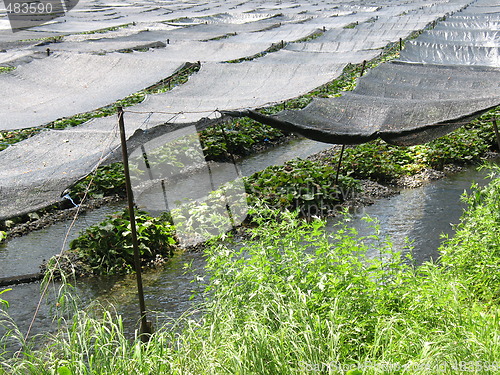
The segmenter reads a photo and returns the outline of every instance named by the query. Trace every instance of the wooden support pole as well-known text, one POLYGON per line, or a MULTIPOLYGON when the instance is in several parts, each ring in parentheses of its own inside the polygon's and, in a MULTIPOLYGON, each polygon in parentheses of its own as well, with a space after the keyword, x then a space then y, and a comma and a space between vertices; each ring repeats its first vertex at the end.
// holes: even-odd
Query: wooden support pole
POLYGON ((495 118, 492 122, 496 137, 499 149, 499 153, 500 151, 500 134, 499 132, 497 119, 495 118))
POLYGON ((153 176, 150 164, 148 158, 147 153, 145 149, 144 145, 141 145, 141 150, 142 154, 145 164, 146 168, 148 172, 149 179, 152 181, 154 179, 153 176))
POLYGON ((168 203, 168 201, 166 191, 165 182, 162 178, 161 183, 162 190, 165 206, 166 213, 170 211, 168 203))
POLYGON ((365 60, 363 60, 360 74, 360 77, 362 77, 365 71, 366 67, 366 65, 367 61, 365 60))
POLYGON ((150 323, 147 319, 142 279, 140 256, 137 236, 137 232, 134 207, 133 191, 131 185, 126 139, 124 123, 123 111, 122 107, 117 107, 120 132, 122 155, 124 169, 129 215, 131 227, 131 231, 134 254, 134 265, 136 273, 137 285, 141 318, 140 327, 141 340, 146 343, 152 333, 152 328, 150 323))
POLYGON ((338 183, 340 171, 342 160, 345 148, 345 145, 343 144, 341 149, 341 153, 340 154, 337 168, 335 181, 335 185, 338 186, 338 183))
MULTIPOLYGON (((237 170, 236 160, 232 151, 230 150, 229 145, 229 139, 226 133, 224 128, 224 124, 221 122, 219 122, 219 126, 224 138, 226 145, 227 150, 229 154, 234 167, 235 167, 237 173, 240 178, 240 174, 238 168, 237 170)), ((237 229, 236 228, 236 226, 227 198, 227 196, 224 192, 223 196, 224 196, 226 210, 228 214, 231 224, 233 230, 237 229)), ((208 162, 206 166, 209 166, 208 162)))

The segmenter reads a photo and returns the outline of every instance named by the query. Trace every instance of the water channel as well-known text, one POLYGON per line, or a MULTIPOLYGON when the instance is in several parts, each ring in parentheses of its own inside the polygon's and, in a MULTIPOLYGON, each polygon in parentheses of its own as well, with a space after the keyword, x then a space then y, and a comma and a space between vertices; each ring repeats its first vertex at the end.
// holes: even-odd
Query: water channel
MULTIPOLYGON (((354 211, 349 225, 353 226, 362 234, 367 234, 370 230, 362 217, 367 215, 378 220, 382 235, 387 235, 398 248, 404 248, 407 237, 412 244, 415 260, 419 263, 436 257, 442 234, 452 234, 452 224, 457 224, 464 207, 460 201, 460 197, 464 191, 470 188, 472 182, 485 183, 486 172, 472 168, 448 178, 428 183, 419 188, 401 190, 400 194, 377 201, 372 205, 354 211)), ((201 290, 201 285, 192 282, 196 275, 203 276, 204 259, 201 253, 183 253, 176 256, 161 267, 145 272, 144 277, 147 308, 161 321, 179 316, 190 308, 198 298, 190 299, 201 290), (185 264, 191 264, 188 272, 185 264)), ((0 246, 0 277, 12 276, 37 272, 41 262, 60 252, 70 225, 70 221, 57 223, 49 227, 9 241, 0 246)), ((128 331, 132 332, 139 315, 136 298, 135 276, 92 278, 79 281, 76 285, 76 293, 81 299, 82 307, 95 300, 112 302, 118 313, 123 313, 128 331)), ((304 157, 332 146, 304 139, 298 139, 287 144, 278 146, 243 159, 238 162, 242 175, 249 175, 270 165, 279 164, 296 157, 304 157)), ((22 332, 26 332, 40 297, 40 283, 11 286, 12 290, 2 296, 10 302, 9 312, 22 332)), ((108 214, 122 209, 126 203, 118 202, 81 215, 76 222, 65 243, 76 237, 79 231, 101 221, 108 214)), ((43 302, 33 328, 34 333, 42 332, 51 327, 52 316, 47 305, 43 302)), ((58 285, 54 284, 50 289, 57 290, 58 285)))

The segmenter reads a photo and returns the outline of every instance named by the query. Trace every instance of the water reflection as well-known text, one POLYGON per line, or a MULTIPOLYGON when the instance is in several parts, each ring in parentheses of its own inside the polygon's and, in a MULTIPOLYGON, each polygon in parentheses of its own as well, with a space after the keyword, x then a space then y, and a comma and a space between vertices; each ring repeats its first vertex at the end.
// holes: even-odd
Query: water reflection
POLYGON ((357 229, 361 235, 367 235, 373 233, 368 222, 361 219, 367 215, 379 222, 380 230, 383 237, 387 236, 395 246, 396 250, 402 251, 406 248, 409 240, 413 248, 413 256, 416 264, 420 264, 425 261, 437 259, 439 246, 442 242, 442 235, 453 236, 453 225, 457 225, 465 207, 460 198, 464 191, 470 191, 471 183, 476 182, 481 186, 488 184, 488 170, 478 171, 473 167, 465 171, 448 178, 428 183, 419 188, 401 190, 399 195, 377 201, 373 205, 365 207, 356 212, 349 224, 357 229))

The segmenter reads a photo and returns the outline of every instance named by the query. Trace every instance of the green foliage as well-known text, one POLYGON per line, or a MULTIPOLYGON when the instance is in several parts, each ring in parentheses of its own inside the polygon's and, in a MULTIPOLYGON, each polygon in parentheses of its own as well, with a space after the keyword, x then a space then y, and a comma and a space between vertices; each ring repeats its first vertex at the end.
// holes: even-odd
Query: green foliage
POLYGON ((481 128, 465 127, 457 129, 457 130, 445 136, 428 143, 427 157, 427 161, 430 167, 437 169, 442 169, 444 165, 453 163, 458 164, 464 164, 478 161, 491 146, 494 138, 486 139, 482 138, 487 134, 486 125, 481 128))
POLYGON ((71 370, 67 367, 66 366, 62 366, 57 369, 57 374, 60 375, 72 375, 72 374, 71 370))
POLYGON ((303 216, 320 215, 325 215, 334 210, 347 198, 359 191, 359 182, 350 177, 339 176, 339 184, 335 185, 336 170, 330 166, 307 160, 296 159, 279 166, 271 166, 246 178, 246 190, 250 195, 250 205, 254 204, 258 201, 265 203, 268 207, 272 207, 276 209, 299 210, 303 216))
POLYGON ((342 164, 342 172, 348 175, 359 178, 366 178, 384 182, 390 181, 404 174, 404 165, 409 162, 408 154, 401 148, 390 145, 380 140, 376 140, 371 142, 351 148, 346 148, 342 164))
POLYGON ((286 42, 282 41, 278 43, 273 43, 269 48, 264 51, 251 56, 248 56, 232 60, 225 61, 227 62, 225 63, 236 64, 241 63, 247 61, 251 61, 262 57, 270 53, 276 52, 285 47, 286 46, 286 42))
POLYGON ((115 195, 122 197, 126 196, 125 178, 123 170, 123 164, 120 162, 100 167, 96 172, 91 174, 78 182, 70 189, 70 196, 82 199, 88 187, 88 195, 94 198, 98 198, 115 195))
MULTIPOLYGON (((477 275, 484 274, 493 290, 497 290, 499 283, 489 265, 498 263, 498 250, 483 261, 480 255, 470 262, 479 261, 479 267, 468 271, 458 267, 477 247, 466 253, 443 252, 443 265, 428 263, 416 268, 385 239, 381 238, 375 224, 373 234, 361 236, 341 223, 329 229, 325 222, 300 220, 291 212, 278 213, 274 210, 256 210, 252 213, 258 226, 249 230, 250 239, 242 243, 216 242, 206 250, 207 262, 206 300, 201 307, 202 316, 188 316, 158 328, 146 345, 137 338, 130 340, 125 336, 122 318, 106 312, 97 317, 90 308, 79 312, 38 351, 26 347, 24 355, 7 359, 0 354, 0 367, 11 373, 36 374, 52 374, 65 367, 74 375, 99 373, 248 374, 400 374, 423 375, 434 373, 453 375, 458 373, 497 374, 500 369, 500 306, 476 287, 477 275)), ((471 214, 478 225, 467 225, 468 234, 478 241, 490 221, 486 216, 499 217, 498 199, 488 210, 471 214)), ((494 196, 498 197, 498 177, 492 186, 468 197, 472 210, 491 204, 494 196)), ((489 231, 483 246, 500 237, 499 231, 489 231)))
POLYGON ((224 184, 219 188, 211 193, 200 202, 196 201, 183 204, 171 211, 171 215, 174 220, 178 237, 182 237, 183 245, 194 245, 198 243, 203 243, 211 239, 217 238, 222 239, 245 219, 248 207, 247 202, 247 196, 245 193, 242 180, 236 180, 224 184))
POLYGON ((388 182, 402 176, 415 174, 426 168, 442 169, 449 164, 463 165, 478 162, 485 154, 489 150, 497 148, 492 122, 499 112, 498 108, 489 112, 466 126, 462 127, 451 133, 426 144, 407 147, 390 145, 380 139, 346 149, 342 164, 342 173, 358 178, 367 178, 383 182, 388 182))
POLYGON ((358 22, 355 22, 351 23, 343 27, 345 29, 354 29, 357 25, 358 27, 358 22))
POLYGON ((4 241, 7 237, 7 233, 4 231, 0 231, 0 243, 4 241))
POLYGON ((13 131, 0 131, 0 151, 6 149, 9 145, 14 144, 30 137, 38 133, 39 133, 40 129, 36 128, 30 129, 24 129, 13 131))
POLYGON ((463 200, 467 203, 468 207, 456 229, 455 237, 447 240, 441 248, 442 255, 441 260, 442 264, 465 280, 474 292, 475 298, 497 304, 500 302, 500 167, 491 165, 492 171, 490 177, 494 179, 483 189, 474 184, 472 192, 463 196, 463 200))
POLYGON ((15 70, 15 67, 7 66, 0 66, 0 74, 3 73, 9 72, 15 70))
MULTIPOLYGON (((77 238, 70 243, 70 249, 78 254, 80 258, 91 270, 95 274, 120 274, 132 272, 134 263, 134 257, 130 222, 128 212, 113 214, 102 222, 88 228, 77 238)), ((170 257, 173 253, 175 248, 174 229, 165 218, 153 218, 142 212, 136 212, 137 234, 141 259, 143 263, 154 260, 158 257, 170 257)))
POLYGON ((129 23, 127 24, 119 25, 96 30, 82 32, 77 34, 87 35, 98 34, 103 34, 111 31, 115 31, 120 29, 122 28, 126 28, 132 25, 133 24, 129 23))
POLYGON ((263 144, 272 144, 278 141, 284 137, 284 133, 279 130, 252 120, 248 118, 241 118, 224 125, 223 131, 220 126, 214 126, 204 130, 199 135, 201 144, 207 160, 228 160, 230 152, 234 155, 246 155, 250 153, 256 145, 263 144))

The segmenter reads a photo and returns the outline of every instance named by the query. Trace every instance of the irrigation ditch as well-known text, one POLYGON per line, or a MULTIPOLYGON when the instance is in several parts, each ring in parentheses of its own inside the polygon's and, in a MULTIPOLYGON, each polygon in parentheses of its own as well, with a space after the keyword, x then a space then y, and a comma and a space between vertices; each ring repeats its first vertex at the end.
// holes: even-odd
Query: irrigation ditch
MULTIPOLYGON (((459 199, 464 190, 469 189, 472 181, 484 183, 485 172, 477 172, 474 166, 456 169, 447 177, 438 173, 433 178, 440 178, 432 182, 423 175, 418 175, 414 180, 419 187, 409 188, 400 188, 367 182, 365 186, 371 193, 357 197, 353 202, 350 224, 361 233, 369 232, 368 224, 361 217, 368 215, 379 220, 383 235, 389 236, 399 246, 407 246, 406 237, 414 244, 413 253, 417 262, 435 259, 442 233, 451 234, 453 224, 457 223, 463 209, 459 199)), ((202 277, 205 260, 203 252, 175 253, 172 258, 144 270, 144 281, 148 311, 153 312, 157 325, 181 315, 200 300, 202 288, 191 282, 197 277, 202 277), (187 270, 185 264, 191 264, 187 270)), ((38 268, 40 262, 61 251, 62 239, 71 222, 63 221, 8 241, 0 252, 3 269, 19 273, 29 273, 38 268), (32 254, 28 260, 24 256, 28 251, 32 254)), ((104 304, 111 303, 118 313, 123 314, 129 336, 133 335, 135 323, 139 317, 135 307, 134 275, 98 276, 73 281, 82 304, 97 300, 104 304)), ((36 306, 40 286, 37 282, 14 286, 14 293, 9 293, 8 299, 10 303, 9 313, 22 330, 26 331, 36 306)), ((297 150, 307 150, 317 153, 319 147, 326 146, 301 139, 286 145, 279 146, 261 154, 256 154, 240 161, 242 170, 249 172, 261 169, 270 159, 276 163, 284 161, 297 150)), ((77 232, 100 222, 109 214, 123 208, 126 203, 119 201, 95 210, 88 211, 79 218, 70 239, 76 238, 77 232)), ((51 306, 56 298, 60 283, 56 282, 50 289, 47 303, 42 305, 33 332, 40 333, 55 327, 51 322, 51 306)), ((333 223, 342 217, 331 217, 333 223)), ((327 149, 322 154, 332 152, 327 149)), ((321 153, 312 158, 321 157, 321 153)))

